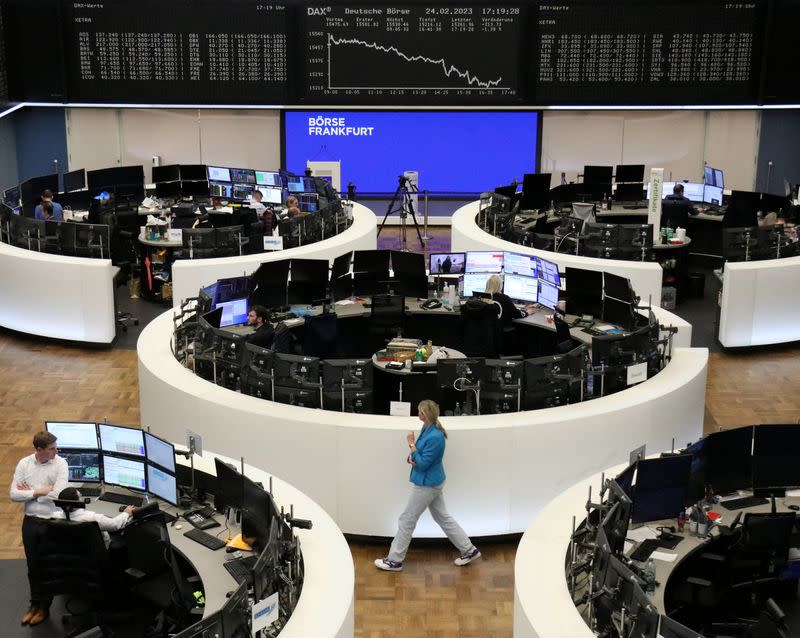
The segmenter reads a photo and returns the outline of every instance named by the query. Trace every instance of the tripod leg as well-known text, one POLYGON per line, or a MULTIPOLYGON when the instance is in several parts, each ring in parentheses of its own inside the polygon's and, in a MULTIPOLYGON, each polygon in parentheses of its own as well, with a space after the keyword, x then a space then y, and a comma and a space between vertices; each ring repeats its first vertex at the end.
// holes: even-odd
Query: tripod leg
POLYGON ((398 186, 389 205, 382 221, 379 226, 377 233, 378 237, 385 226, 388 216, 394 212, 393 209, 396 204, 398 197, 402 190, 402 186, 398 186))
POLYGON ((409 211, 414 223, 415 228, 421 245, 424 249, 425 245, 425 242, 420 231, 420 229, 414 210, 413 204, 409 197, 409 211))

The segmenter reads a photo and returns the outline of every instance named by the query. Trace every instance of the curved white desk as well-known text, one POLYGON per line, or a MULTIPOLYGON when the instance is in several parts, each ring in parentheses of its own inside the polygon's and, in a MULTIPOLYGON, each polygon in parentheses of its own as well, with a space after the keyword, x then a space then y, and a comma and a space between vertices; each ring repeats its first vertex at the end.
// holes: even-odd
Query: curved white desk
POLYGON ((118 270, 109 259, 97 259, 57 255, 34 251, 0 243, 0 307, 0 326, 21 332, 40 336, 81 342, 109 344, 115 338, 114 277, 118 270))
POLYGON ((724 267, 718 339, 724 347, 754 346, 790 342, 800 340, 800 261, 800 256, 782 259, 745 262, 727 262, 724 267))
POLYGON ((327 239, 290 249, 233 257, 189 260, 185 259, 176 260, 172 267, 173 285, 173 306, 177 308, 184 299, 196 297, 200 288, 223 278, 234 277, 253 273, 261 263, 293 258, 318 259, 332 259, 351 250, 373 250, 377 248, 377 226, 375 214, 369 208, 357 203, 353 203, 353 224, 345 231, 327 239))
MULTIPOLYGON (((387 537, 396 533, 396 520, 407 500, 409 471, 405 433, 420 426, 418 419, 321 411, 275 403, 233 392, 198 377, 175 360, 170 350, 172 317, 169 311, 154 320, 142 331, 138 344, 141 423, 172 439, 183 440, 187 426, 202 435, 207 446, 232 456, 242 453, 286 479, 323 506, 345 533, 387 537)), ((634 445, 646 443, 650 449, 668 449, 674 437, 678 442, 697 438, 702 430, 708 353, 706 349, 676 348, 672 362, 655 377, 626 391, 580 404, 502 415, 452 417, 442 419, 450 434, 446 459, 448 508, 471 536, 522 533, 533 516, 556 494, 582 477, 606 468, 634 445)), ((426 512, 417 529, 418 536, 441 536, 441 532, 426 512)))
POLYGON ((475 219, 479 211, 479 202, 472 202, 456 210, 452 217, 451 228, 451 249, 455 252, 490 250, 500 250, 534 255, 558 264, 560 272, 569 267, 604 271, 630 279, 634 290, 644 304, 650 300, 654 306, 660 304, 662 284, 662 268, 658 263, 650 262, 605 259, 558 253, 524 246, 498 238, 482 230, 477 224, 475 219))

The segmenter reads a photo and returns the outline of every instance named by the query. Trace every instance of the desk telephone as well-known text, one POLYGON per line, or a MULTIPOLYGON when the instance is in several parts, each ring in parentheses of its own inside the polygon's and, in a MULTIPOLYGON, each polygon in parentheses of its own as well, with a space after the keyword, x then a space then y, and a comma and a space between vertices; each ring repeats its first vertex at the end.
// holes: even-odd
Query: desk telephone
POLYGON ((439 308, 443 305, 439 299, 429 299, 420 304, 421 308, 428 310, 439 308))
POLYGON ((220 524, 209 515, 207 509, 197 510, 188 511, 182 516, 197 529, 206 529, 220 526, 220 524))

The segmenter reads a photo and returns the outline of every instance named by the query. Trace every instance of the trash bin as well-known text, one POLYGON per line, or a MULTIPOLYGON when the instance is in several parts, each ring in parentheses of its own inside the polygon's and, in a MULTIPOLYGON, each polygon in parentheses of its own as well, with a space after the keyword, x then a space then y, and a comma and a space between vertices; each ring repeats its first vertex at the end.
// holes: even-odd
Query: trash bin
POLYGON ((704 297, 705 273, 693 272, 688 273, 688 280, 689 294, 691 298, 700 299, 704 297))

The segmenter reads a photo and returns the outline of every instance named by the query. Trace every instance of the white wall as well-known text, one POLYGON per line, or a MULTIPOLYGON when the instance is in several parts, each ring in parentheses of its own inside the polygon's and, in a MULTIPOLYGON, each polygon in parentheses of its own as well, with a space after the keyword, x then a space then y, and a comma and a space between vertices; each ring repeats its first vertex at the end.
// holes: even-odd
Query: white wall
POLYGON ((238 166, 269 170, 280 169, 280 116, 277 110, 197 109, 161 109, 67 108, 67 139, 70 170, 81 168, 91 170, 113 166, 142 164, 145 169, 145 180, 151 182, 152 155, 161 156, 162 164, 189 163, 219 164, 225 166, 238 166))
MULTIPOLYGON (((761 113, 753 111, 654 110, 636 111, 544 111, 541 172, 553 172, 553 185, 557 184, 563 170, 571 182, 586 164, 645 163, 647 174, 653 166, 665 168, 667 178, 701 181, 704 162, 724 170, 727 188, 750 190, 754 188, 761 113)), ((273 170, 280 165, 280 116, 278 110, 203 109, 123 109, 73 108, 67 110, 69 167, 93 169, 139 163, 144 164, 146 181, 150 181, 151 155, 160 155, 164 164, 181 163, 205 163, 273 170)))
POLYGON ((651 167, 664 167, 667 179, 702 181, 704 162, 725 170, 726 188, 752 190, 755 180, 760 115, 757 111, 648 110, 644 111, 545 111, 543 117, 541 171, 553 173, 553 186, 558 185, 561 171, 566 172, 567 181, 574 181, 585 165, 598 164, 645 163, 647 177, 651 167))

